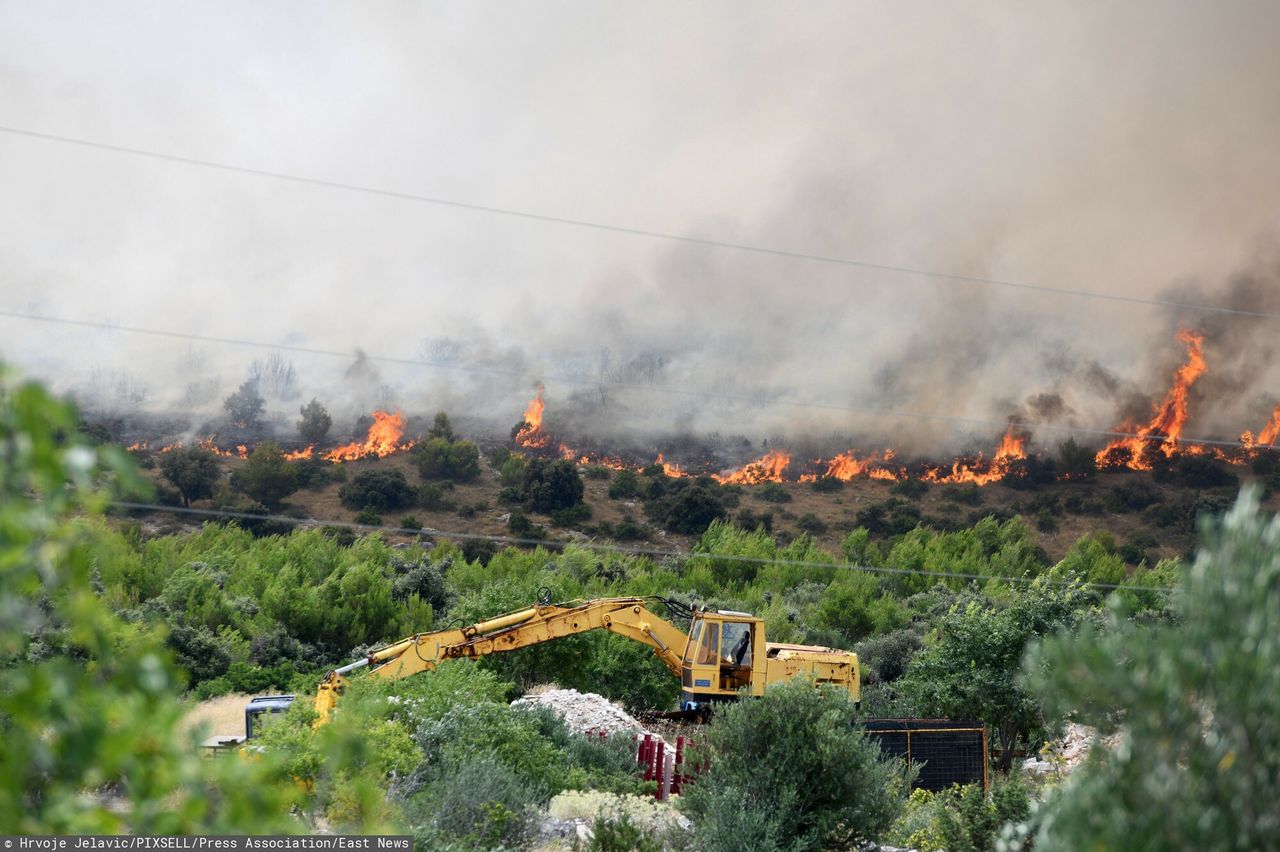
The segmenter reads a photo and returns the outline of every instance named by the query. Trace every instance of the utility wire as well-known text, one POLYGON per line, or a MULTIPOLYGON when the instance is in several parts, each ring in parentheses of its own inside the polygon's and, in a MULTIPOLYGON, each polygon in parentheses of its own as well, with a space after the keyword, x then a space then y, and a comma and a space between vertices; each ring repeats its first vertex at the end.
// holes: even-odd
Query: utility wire
MULTIPOLYGON (((1123 438, 1152 439, 1134 432, 1006 419, 973 417, 870 406, 846 405, 766 398, 759 395, 734 394, 661 385, 532 373, 416 359, 363 354, 366 359, 375 362, 512 378, 530 383, 549 380, 577 386, 621 388, 706 400, 710 399, 754 405, 773 405, 799 409, 823 410, 871 416, 894 417, 969 426, 992 427, 1002 430, 1012 427, 1029 432, 1087 435, 1104 439, 1123 438)), ((0 317, 81 327, 96 328, 135 334, 277 350, 350 360, 354 353, 319 348, 173 331, 12 311, 0 310, 0 317)), ((1178 443, 1241 449, 1254 449, 1237 440, 1179 437, 1178 443)))
POLYGON ((843 568, 870 573, 897 575, 913 575, 965 580, 1032 583, 1037 581, 1056 586, 1172 593, 1176 589, 1165 587, 1152 587, 1019 576, 1012 577, 983 575, 969 573, 816 562, 723 554, 711 554, 588 542, 538 539, 443 530, 427 527, 418 529, 313 518, 297 518, 281 515, 263 515, 227 510, 166 506, 150 503, 111 500, 108 505, 121 509, 162 512, 226 519, 277 522, 292 525, 320 525, 344 527, 369 532, 381 532, 413 536, 426 535, 448 539, 485 541, 505 545, 544 546, 562 549, 572 546, 604 553, 622 553, 630 555, 682 559, 702 558, 759 565, 781 565, 790 567, 827 569, 843 568))
POLYGON ((7 126, 0 126, 0 132, 12 135, 216 170, 432 205, 540 222, 699 246, 939 280, 955 281, 1073 297, 1185 310, 1280 320, 1278 313, 1242 310, 1206 304, 1136 297, 895 265, 832 255, 822 255, 787 249, 726 241, 514 209, 267 170, 7 126))

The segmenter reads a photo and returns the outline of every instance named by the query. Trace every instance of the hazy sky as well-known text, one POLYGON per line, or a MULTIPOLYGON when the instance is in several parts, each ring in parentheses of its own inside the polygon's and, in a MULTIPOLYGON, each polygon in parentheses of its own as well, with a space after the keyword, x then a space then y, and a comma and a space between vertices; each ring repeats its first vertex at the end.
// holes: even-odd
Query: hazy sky
MULTIPOLYGON (((0 3, 0 125, 337 182, 656 231, 1074 289, 1280 310, 1276 238, 1280 223, 1280 3, 1184 2, 494 3, 0 3)), ((835 433, 958 444, 991 438, 992 429, 867 417, 836 410, 699 398, 697 392, 833 406, 876 406, 999 420, 1046 392, 1062 400, 1059 421, 1107 429, 1138 392, 1158 393, 1182 353, 1172 334, 1181 321, 1209 331, 1210 372, 1189 434, 1233 438, 1280 394, 1273 341, 1280 321, 1206 321, 1203 315, 698 247, 218 171, 0 133, 0 309, 404 358, 442 358, 497 374, 380 365, 376 380, 342 380, 350 360, 293 356, 307 392, 350 414, 383 401, 420 413, 441 407, 506 426, 517 420, 532 381, 546 378, 549 414, 568 429, 777 435, 835 433), (686 393, 566 384, 563 377, 675 387, 686 393)), ((127 375, 153 406, 209 404, 211 411, 263 351, 0 319, 0 356, 78 392, 127 375)))

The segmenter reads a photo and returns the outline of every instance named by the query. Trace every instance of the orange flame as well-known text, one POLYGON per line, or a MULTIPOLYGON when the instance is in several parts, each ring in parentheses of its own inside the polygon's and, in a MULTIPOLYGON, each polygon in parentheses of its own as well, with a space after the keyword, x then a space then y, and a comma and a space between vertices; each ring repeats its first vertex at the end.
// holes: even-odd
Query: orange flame
POLYGON ((410 449, 415 443, 411 440, 402 442, 406 418, 399 412, 392 414, 381 410, 373 412, 374 423, 369 427, 365 441, 340 446, 324 454, 322 458, 334 462, 351 461, 369 456, 384 457, 396 452, 410 449))
POLYGON ((126 449, 129 452, 145 451, 148 447, 148 441, 142 440, 129 445, 126 449))
POLYGON ((675 464, 669 463, 664 460, 663 454, 659 452, 655 460, 654 464, 661 465, 666 476, 672 478, 685 478, 691 475, 675 464))
POLYGON ((216 455, 224 457, 231 457, 237 454, 229 450, 223 450, 218 447, 215 442, 215 436, 211 436, 203 439, 197 443, 197 446, 211 452, 216 455))
POLYGON ((1017 431, 1015 426, 1011 424, 1002 438, 990 463, 985 462, 981 454, 972 463, 961 460, 954 461, 949 473, 937 468, 929 470, 922 477, 927 481, 941 483, 972 483, 982 486, 1001 480, 1009 473, 1013 462, 1026 458, 1025 444, 1028 436, 1017 431))
POLYGON ((813 482, 820 478, 830 477, 846 482, 860 476, 887 481, 897 481, 903 477, 901 473, 883 466, 894 458, 893 450, 887 450, 882 454, 874 452, 862 459, 857 458, 856 451, 850 450, 839 454, 826 461, 819 459, 816 463, 820 465, 825 464, 827 469, 822 473, 809 473, 801 475, 799 482, 813 482))
MULTIPOLYGON (((544 449, 550 446, 552 437, 542 430, 543 413, 546 407, 542 397, 543 385, 538 384, 535 397, 524 410, 523 424, 517 433, 514 440, 517 445, 533 449, 544 449)), ((575 454, 570 450, 567 458, 572 458, 575 454)), ((567 448, 561 447, 562 455, 567 448)))
POLYGON ((1166 456, 1172 455, 1177 448, 1177 442, 1188 416, 1188 397, 1191 386, 1207 371, 1207 364, 1202 351, 1203 336, 1185 329, 1178 332, 1177 339, 1187 347, 1187 361, 1174 372, 1172 385, 1151 419, 1145 426, 1138 428, 1129 420, 1116 427, 1116 431, 1137 433, 1130 437, 1117 438, 1096 454, 1095 460, 1099 467, 1125 467, 1135 470, 1149 470, 1152 465, 1141 457, 1148 442, 1155 442, 1166 456), (1127 449, 1127 459, 1117 450, 1127 449))
POLYGON ((783 473, 791 462, 791 455, 783 450, 772 450, 762 457, 745 465, 737 470, 722 474, 712 474, 713 478, 721 484, 740 484, 751 485, 769 482, 783 482, 783 473))
POLYGON ((304 449, 285 453, 283 458, 288 461, 295 461, 313 458, 314 445, 310 445, 304 449))
POLYGON ((1274 410, 1268 423, 1259 433, 1256 442, 1258 446, 1270 447, 1275 444, 1277 437, 1280 437, 1280 404, 1274 410))

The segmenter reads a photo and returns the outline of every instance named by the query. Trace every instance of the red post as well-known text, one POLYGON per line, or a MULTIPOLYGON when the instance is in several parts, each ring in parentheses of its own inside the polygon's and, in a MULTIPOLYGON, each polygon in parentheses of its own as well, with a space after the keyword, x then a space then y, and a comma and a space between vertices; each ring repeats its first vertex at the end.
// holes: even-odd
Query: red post
POLYGON ((653 780, 658 780, 658 788, 655 794, 655 798, 659 800, 663 800, 663 786, 666 766, 665 761, 665 741, 660 739, 656 742, 655 769, 653 780))
POLYGON ((674 766, 674 772, 672 782, 672 792, 678 794, 682 791, 683 777, 682 771, 684 760, 684 750, 685 738, 678 735, 677 739, 674 766))
POLYGON ((641 742, 637 761, 645 766, 645 770, 643 780, 648 781, 653 780, 652 775, 652 748, 653 744, 651 735, 645 734, 641 742))

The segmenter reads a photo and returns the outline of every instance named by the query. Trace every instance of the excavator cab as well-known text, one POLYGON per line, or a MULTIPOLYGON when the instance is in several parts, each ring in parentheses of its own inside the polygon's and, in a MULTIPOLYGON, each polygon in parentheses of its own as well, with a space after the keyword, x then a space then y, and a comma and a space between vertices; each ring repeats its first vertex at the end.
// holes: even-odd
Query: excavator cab
POLYGON ((763 621, 746 613, 728 611, 714 612, 695 609, 691 617, 689 640, 682 660, 681 675, 682 685, 681 708, 689 712, 708 711, 713 703, 736 699, 739 690, 747 687, 754 696, 762 693, 764 684, 761 665, 765 657, 763 621))

